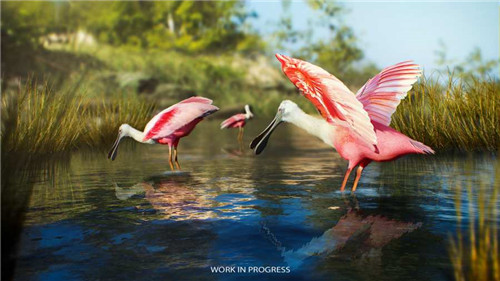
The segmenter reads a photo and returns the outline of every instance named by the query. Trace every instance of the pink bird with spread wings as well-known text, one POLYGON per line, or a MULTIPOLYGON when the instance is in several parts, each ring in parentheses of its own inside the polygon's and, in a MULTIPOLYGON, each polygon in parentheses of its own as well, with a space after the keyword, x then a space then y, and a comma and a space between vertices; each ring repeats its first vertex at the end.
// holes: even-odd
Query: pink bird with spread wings
POLYGON ((358 165, 357 174, 351 191, 355 191, 364 168, 373 161, 383 162, 393 160, 408 154, 434 154, 431 148, 406 136, 390 127, 391 116, 421 74, 419 66, 411 61, 402 62, 386 68, 366 83, 355 95, 337 78, 320 67, 310 63, 283 55, 277 54, 277 58, 281 63, 283 72, 305 97, 313 103, 323 118, 316 118, 305 113, 293 102, 286 100, 281 103, 275 118, 267 128, 253 140, 250 147, 254 150, 256 154, 260 154, 265 147, 273 130, 282 122, 289 122, 316 136, 337 150, 341 157, 349 161, 348 167, 341 186, 342 192, 352 170, 358 165))
POLYGON ((180 170, 180 166, 177 156, 177 147, 180 139, 190 134, 197 124, 207 116, 219 110, 220 109, 212 104, 212 100, 202 97, 195 96, 184 100, 167 108, 156 115, 148 122, 143 132, 136 129, 127 124, 122 124, 119 129, 118 136, 107 157, 112 160, 116 159, 118 146, 121 140, 125 137, 130 137, 138 142, 150 144, 161 144, 169 146, 169 163, 171 170, 174 170, 172 158, 172 147, 173 149, 173 155, 177 169, 180 170))

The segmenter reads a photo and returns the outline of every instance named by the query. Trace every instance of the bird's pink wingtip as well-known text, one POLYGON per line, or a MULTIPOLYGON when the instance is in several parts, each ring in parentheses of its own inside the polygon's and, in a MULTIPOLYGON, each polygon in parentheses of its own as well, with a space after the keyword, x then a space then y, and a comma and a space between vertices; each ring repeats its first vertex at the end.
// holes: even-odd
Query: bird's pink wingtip
POLYGON ((275 55, 278 60, 283 65, 287 63, 290 59, 290 57, 288 57, 288 56, 277 53, 275 55))

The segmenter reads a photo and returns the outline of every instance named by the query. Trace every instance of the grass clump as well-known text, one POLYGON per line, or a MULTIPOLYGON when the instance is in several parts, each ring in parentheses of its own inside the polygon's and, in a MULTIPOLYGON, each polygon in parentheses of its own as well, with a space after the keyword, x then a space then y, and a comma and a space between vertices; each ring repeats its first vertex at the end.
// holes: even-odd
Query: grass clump
POLYGON ((2 152, 19 151, 31 153, 41 152, 48 153, 65 150, 75 147, 85 131, 81 116, 86 114, 81 95, 66 92, 68 90, 55 94, 47 83, 39 84, 35 81, 29 81, 23 86, 19 86, 18 91, 14 91, 3 93, 2 98, 2 152))
POLYGON ((70 150, 76 148, 88 146, 97 147, 110 144, 116 136, 117 129, 121 123, 127 123, 141 129, 153 115, 155 107, 133 95, 124 93, 116 95, 110 98, 89 98, 74 89, 82 87, 65 87, 56 91, 51 88, 47 82, 40 84, 35 81, 28 80, 25 85, 19 86, 17 91, 8 91, 2 95, 2 153, 18 152, 36 154, 44 154, 70 150))
POLYGON ((487 150, 496 151, 500 146, 500 131, 498 127, 500 123, 500 81, 493 79, 480 80, 477 78, 456 80, 451 76, 448 83, 444 85, 438 81, 422 78, 420 82, 414 85, 413 89, 406 99, 402 101, 392 119, 392 126, 399 131, 436 149, 481 150, 487 150))
POLYGON ((107 100, 102 100, 98 103, 87 103, 87 113, 86 117, 88 121, 88 134, 85 135, 84 143, 94 147, 105 145, 112 143, 116 137, 118 128, 121 124, 126 123, 137 129, 141 130, 152 117, 155 111, 155 106, 133 95, 129 94, 124 96, 117 95, 107 100))

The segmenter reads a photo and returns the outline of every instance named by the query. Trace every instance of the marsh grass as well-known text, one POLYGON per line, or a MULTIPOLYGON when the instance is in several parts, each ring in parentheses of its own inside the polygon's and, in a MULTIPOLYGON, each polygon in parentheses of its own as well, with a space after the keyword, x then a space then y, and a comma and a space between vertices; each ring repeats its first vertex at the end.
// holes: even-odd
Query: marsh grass
POLYGON ((141 129, 154 114, 154 105, 140 99, 132 94, 122 93, 109 98, 86 98, 84 94, 76 90, 70 85, 55 92, 47 82, 41 84, 30 79, 24 85, 20 85, 17 91, 8 91, 2 95, 2 153, 25 153, 48 154, 61 151, 65 151, 86 146, 97 147, 110 144, 116 136, 117 130, 120 124, 124 122, 141 129))
POLYGON ((449 253, 453 268, 455 280, 459 281, 472 280, 479 281, 500 280, 500 254, 498 231, 498 207, 499 186, 494 183, 493 190, 487 190, 483 180, 479 187, 473 187, 471 181, 468 181, 466 189, 468 206, 463 206, 462 207, 463 186, 459 183, 455 196, 455 205, 458 229, 456 238, 450 237, 450 242, 449 253), (468 227, 468 232, 463 233, 461 229, 462 208, 467 207, 469 220, 468 227))
POLYGON ((2 152, 17 151, 32 153, 38 152, 47 153, 66 150, 76 146, 81 136, 84 132, 84 128, 81 124, 81 116, 86 114, 81 95, 66 92, 66 90, 56 94, 47 83, 40 84, 31 80, 23 85, 19 85, 18 91, 6 92, 2 94, 2 152))
POLYGON ((104 145, 109 146, 115 139, 118 131, 118 127, 123 123, 127 123, 133 127, 142 130, 155 113, 155 106, 133 95, 130 94, 126 95, 117 95, 110 99, 106 100, 101 100, 97 103, 93 104, 87 104, 88 108, 86 117, 87 121, 87 132, 84 136, 84 143, 93 147, 98 147, 104 145))
POLYGON ((500 131, 498 127, 500 123, 500 81, 492 79, 480 80, 476 78, 466 79, 455 79, 452 74, 447 83, 442 83, 436 79, 428 79, 424 77, 417 83, 398 107, 392 118, 392 126, 399 131, 436 149, 473 150, 488 150, 495 151, 500 147, 500 131))

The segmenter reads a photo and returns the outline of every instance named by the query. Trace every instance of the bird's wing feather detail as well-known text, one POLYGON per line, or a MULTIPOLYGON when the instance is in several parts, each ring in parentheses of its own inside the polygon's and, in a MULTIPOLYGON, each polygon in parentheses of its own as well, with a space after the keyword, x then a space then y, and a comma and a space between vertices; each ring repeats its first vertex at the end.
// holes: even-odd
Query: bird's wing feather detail
POLYGON ((239 113, 241 114, 236 114, 223 121, 221 124, 221 129, 227 128, 233 124, 237 122, 244 121, 246 118, 245 114, 239 113))
POLYGON ((187 102, 182 101, 164 110, 155 116, 146 126, 144 131, 145 135, 144 141, 151 139, 165 138, 189 123, 198 118, 202 118, 219 110, 217 107, 207 103, 187 102))
POLYGON ((421 73, 419 66, 412 61, 405 61, 386 68, 372 78, 357 92, 356 96, 370 116, 371 120, 387 126, 391 124, 391 117, 400 103, 400 100, 405 98, 408 91, 412 88, 412 84, 416 82, 421 73))
POLYGON ((187 103, 194 102, 199 103, 212 104, 213 102, 212 100, 204 97, 197 96, 193 96, 193 97, 188 98, 178 103, 187 103))
POLYGON ((330 123, 334 125, 341 125, 346 126, 368 145, 376 151, 377 138, 372 124, 368 115, 360 101, 358 101, 353 93, 337 78, 320 67, 304 61, 286 56, 278 54, 276 56, 281 63, 283 71, 294 85, 300 90, 305 97, 313 103, 323 117, 330 123))

